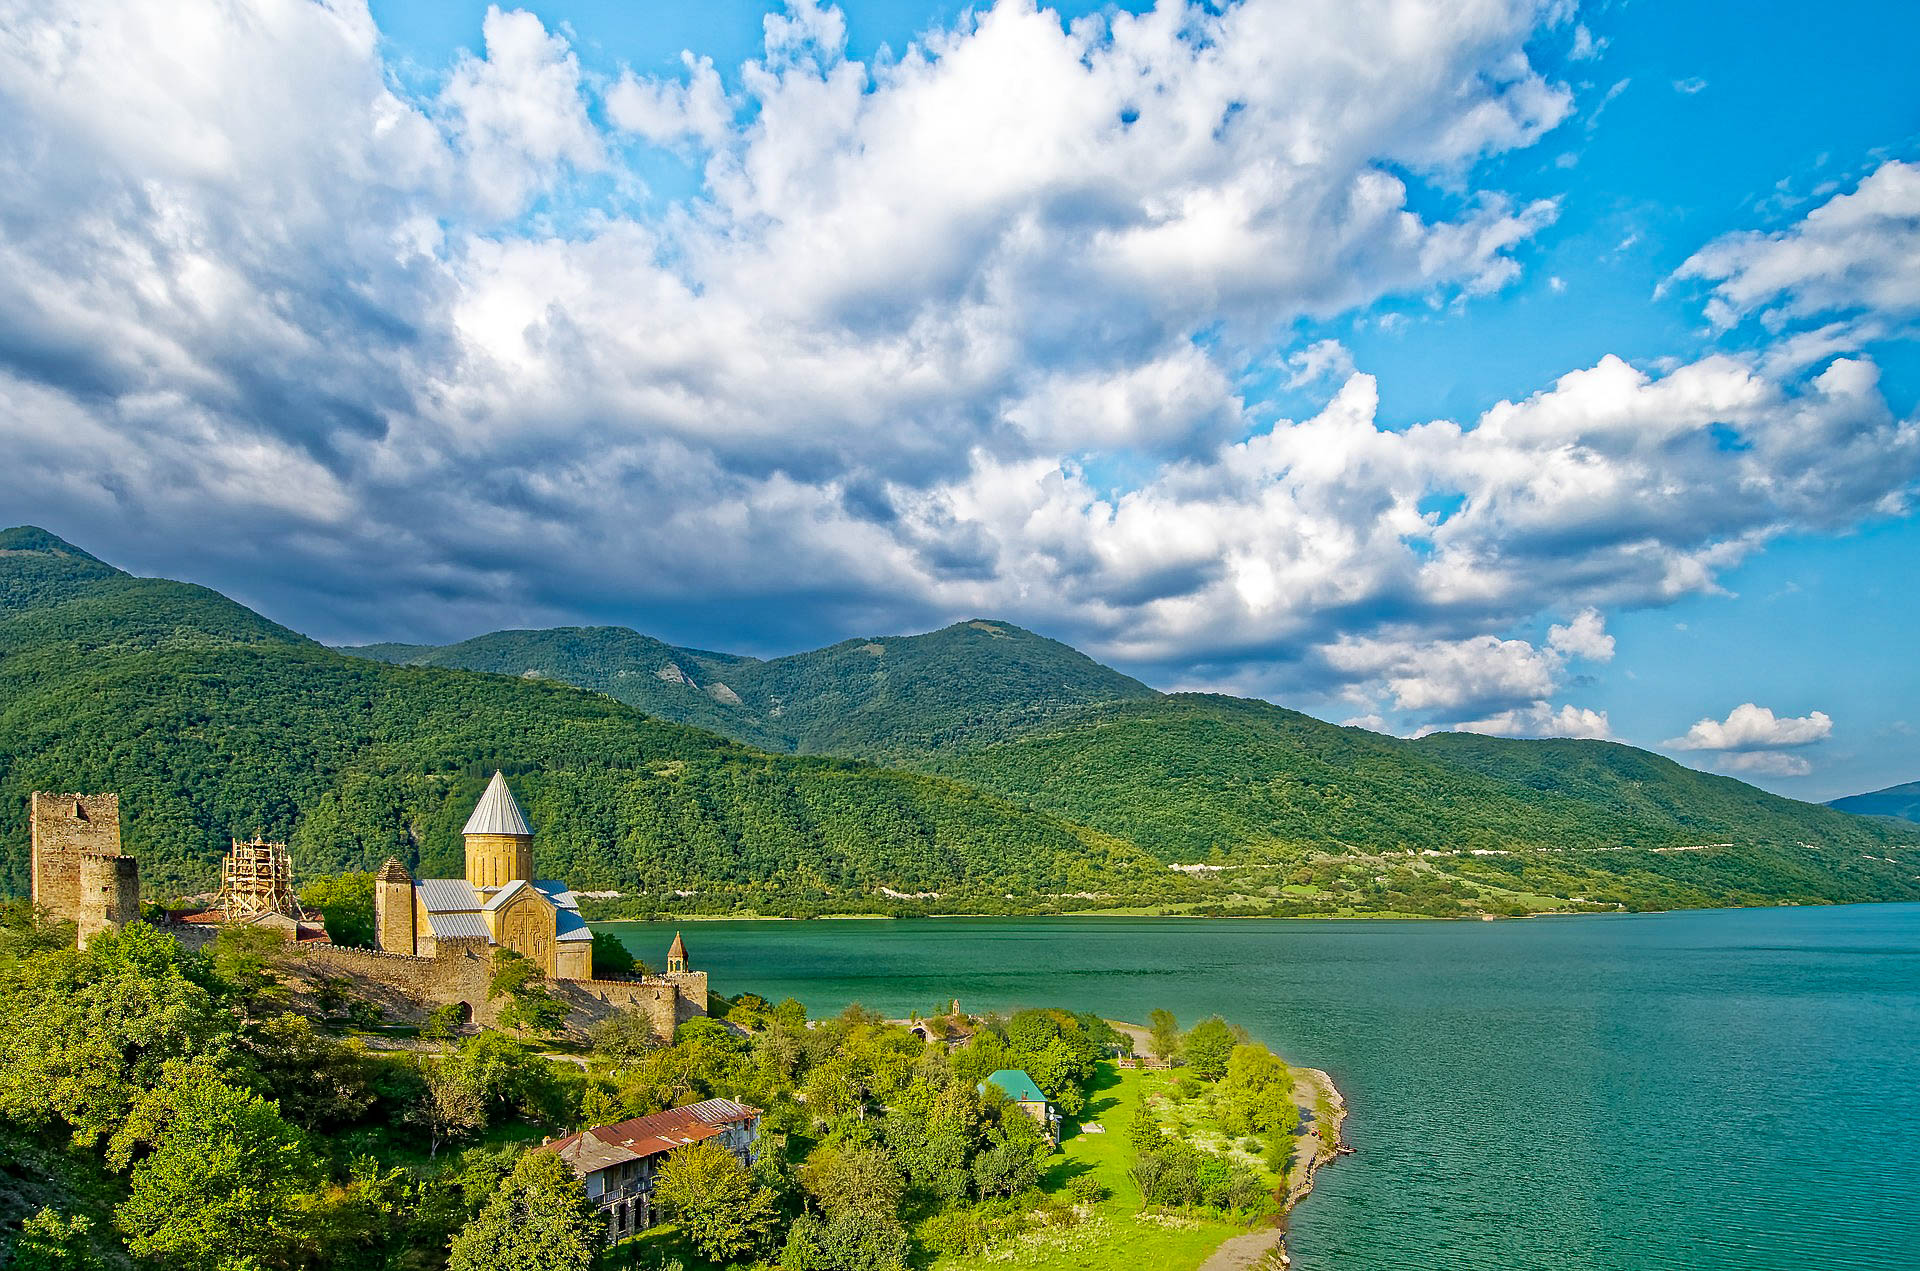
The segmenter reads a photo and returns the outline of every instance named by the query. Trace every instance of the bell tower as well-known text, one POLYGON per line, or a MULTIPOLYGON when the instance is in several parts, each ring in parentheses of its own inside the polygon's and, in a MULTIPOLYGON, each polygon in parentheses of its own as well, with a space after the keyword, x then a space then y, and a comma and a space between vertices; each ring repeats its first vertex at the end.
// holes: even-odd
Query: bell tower
POLYGON ((465 844, 466 880, 477 889, 495 890, 517 880, 533 880, 531 853, 533 833, 500 771, 496 771, 463 830, 465 844))
POLYGON ((688 970, 687 950, 681 935, 677 932, 668 954, 666 969, 666 974, 685 974, 688 970))

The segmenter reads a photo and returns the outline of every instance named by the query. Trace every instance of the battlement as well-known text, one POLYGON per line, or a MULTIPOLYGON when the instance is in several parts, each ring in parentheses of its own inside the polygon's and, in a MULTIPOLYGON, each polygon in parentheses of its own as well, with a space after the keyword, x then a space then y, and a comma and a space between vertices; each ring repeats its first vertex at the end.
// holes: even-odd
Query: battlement
MULTIPOLYGON (((493 967, 489 948, 481 941, 445 941, 433 957, 326 944, 289 946, 290 965, 309 977, 340 975, 352 977, 362 995, 376 1002, 390 1020, 421 1023, 437 1007, 459 1004, 467 1007, 467 1018, 484 1025, 495 1025, 507 999, 486 996, 493 967)), ((670 1039, 677 1024, 705 1014, 707 973, 696 971, 667 976, 660 975, 618 980, 548 980, 546 987, 569 1008, 568 1031, 583 1036, 587 1025, 620 1009, 645 1012, 662 1040, 670 1039)))

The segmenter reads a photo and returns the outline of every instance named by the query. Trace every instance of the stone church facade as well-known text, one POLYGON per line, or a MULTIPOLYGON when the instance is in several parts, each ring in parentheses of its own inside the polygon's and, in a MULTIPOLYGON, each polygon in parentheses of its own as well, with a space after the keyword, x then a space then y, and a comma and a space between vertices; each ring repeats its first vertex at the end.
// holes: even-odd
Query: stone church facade
POLYGON ((413 880, 398 860, 389 858, 375 878, 376 940, 381 951, 420 957, 436 957, 442 945, 461 949, 476 943, 512 950, 532 960, 551 981, 592 979, 592 934, 579 914, 577 900, 564 882, 533 878, 532 830, 501 773, 497 770, 464 827, 465 865, 464 878, 413 880))
POLYGON ((502 1002, 486 995, 495 952, 508 948, 530 959, 540 968, 555 996, 584 1018, 596 1018, 613 1009, 637 1009, 648 1015, 661 1037, 670 1038, 677 1023, 706 1013, 707 973, 689 969, 684 942, 676 936, 664 975, 606 980, 593 978, 592 933, 580 916, 575 896, 565 882, 533 878, 533 832, 502 774, 497 771, 464 827, 465 869, 460 879, 413 879, 398 859, 387 860, 375 880, 375 951, 326 946, 303 950, 303 961, 316 974, 349 974, 382 997, 389 1014, 402 1018, 418 1016, 437 1005, 463 1004, 477 1023, 492 1023, 502 1002))

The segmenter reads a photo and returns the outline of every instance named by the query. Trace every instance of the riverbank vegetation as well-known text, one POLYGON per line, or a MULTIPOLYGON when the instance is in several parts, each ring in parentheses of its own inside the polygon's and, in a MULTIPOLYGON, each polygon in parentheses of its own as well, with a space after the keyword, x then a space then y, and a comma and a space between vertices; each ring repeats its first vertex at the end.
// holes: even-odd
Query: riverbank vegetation
MULTIPOLYGON (((1187 1069, 1145 1075, 1116 1068, 1132 1039, 1096 1016, 1051 1008, 975 1018, 937 1013, 912 1028, 857 1007, 813 1021, 800 1003, 739 995, 660 1040, 640 1015, 613 1015, 584 1040, 540 1036, 553 1021, 525 1011, 520 1032, 391 1028, 346 988, 297 998, 275 971, 283 947, 257 929, 225 931, 200 953, 141 923, 72 948, 72 926, 40 923, 17 903, 0 910, 0 1088, 0 1220, 18 1268, 153 1268, 157 1271, 507 1271, 748 1265, 792 1271, 854 1271, 967 1266, 1010 1249, 1045 1257, 1026 1265, 1114 1265, 1071 1260, 1092 1250, 1111 1260, 1145 1241, 1177 1265, 1275 1207, 1290 1123, 1276 1097, 1287 1066, 1216 1020, 1201 1023, 1178 1042, 1187 1069), (611 1251, 570 1170, 533 1146, 550 1136, 721 1096, 763 1109, 758 1159, 749 1170, 724 1151, 683 1151, 661 1170, 657 1199, 672 1221, 611 1251), (1002 1069, 1024 1070, 1066 1119, 1062 1147, 987 1078, 1002 1069)), ((502 966, 503 993, 528 992, 524 967, 502 966)))

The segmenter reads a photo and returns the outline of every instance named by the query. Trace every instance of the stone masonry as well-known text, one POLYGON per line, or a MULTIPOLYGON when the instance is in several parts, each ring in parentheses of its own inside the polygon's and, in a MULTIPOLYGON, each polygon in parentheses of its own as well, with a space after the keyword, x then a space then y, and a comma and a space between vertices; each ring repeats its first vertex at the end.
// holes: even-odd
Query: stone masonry
POLYGON ((75 922, 81 946, 101 931, 121 926, 139 917, 139 884, 136 860, 121 853, 118 795, 35 792, 30 796, 32 902, 54 919, 75 922))
MULTIPOLYGON (((390 1020, 411 1023, 423 1021, 434 1008, 464 1003, 474 1023, 494 1025, 508 998, 487 999, 493 951, 483 940, 456 941, 441 940, 433 957, 419 957, 334 945, 289 946, 285 963, 296 978, 314 982, 324 975, 349 978, 358 992, 378 1004, 390 1020)), ((670 1041, 676 1024, 706 1014, 707 974, 702 970, 621 980, 549 979, 544 986, 572 1011, 567 1024, 573 1032, 620 1009, 637 1009, 647 1014, 660 1038, 670 1041)))

